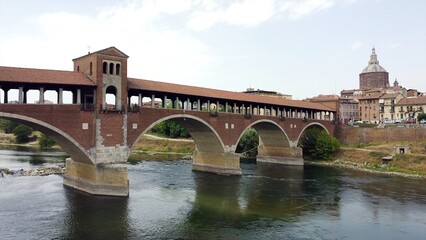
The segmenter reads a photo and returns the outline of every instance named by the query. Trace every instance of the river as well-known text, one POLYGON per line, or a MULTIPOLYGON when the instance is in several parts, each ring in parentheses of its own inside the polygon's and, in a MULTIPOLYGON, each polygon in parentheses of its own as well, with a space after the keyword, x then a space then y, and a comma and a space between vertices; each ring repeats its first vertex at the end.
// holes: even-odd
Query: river
MULTIPOLYGON (((124 198, 90 196, 62 186, 62 177, 58 175, 26 177, 10 176, 0 177, 0 239, 276 239, 426 239, 426 180, 378 175, 345 169, 319 166, 306 166, 302 167, 256 164, 241 164, 243 175, 239 177, 221 176, 191 171, 191 160, 164 161, 152 160, 129 165, 130 197, 124 198)), ((0 168, 22 169, 63 164, 64 154, 54 152, 42 153, 20 148, 10 149, 0 149, 0 168)))

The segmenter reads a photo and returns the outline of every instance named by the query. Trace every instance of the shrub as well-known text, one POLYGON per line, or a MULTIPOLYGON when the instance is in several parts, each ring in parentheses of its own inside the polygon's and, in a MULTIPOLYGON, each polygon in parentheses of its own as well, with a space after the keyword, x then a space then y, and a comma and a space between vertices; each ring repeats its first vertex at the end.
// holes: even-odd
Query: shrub
POLYGON ((21 124, 14 128, 13 131, 14 136, 15 134, 16 143, 20 144, 21 143, 26 143, 30 141, 30 137, 33 131, 33 129, 27 126, 21 124))
POLYGON ((46 135, 42 133, 39 138, 38 140, 39 146, 39 148, 45 150, 45 149, 49 149, 56 144, 55 143, 51 138, 50 138, 46 135))
POLYGON ((318 128, 313 127, 306 130, 306 131, 301 140, 300 144, 303 149, 304 154, 314 159, 321 160, 328 160, 332 159, 333 155, 340 149, 340 144, 338 140, 334 137, 329 135, 325 130, 318 128))

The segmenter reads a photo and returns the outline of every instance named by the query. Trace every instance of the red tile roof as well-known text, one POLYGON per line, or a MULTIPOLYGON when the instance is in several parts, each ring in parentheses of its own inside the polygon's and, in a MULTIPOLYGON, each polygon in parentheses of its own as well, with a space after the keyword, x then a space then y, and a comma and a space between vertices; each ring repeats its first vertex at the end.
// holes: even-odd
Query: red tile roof
POLYGON ((424 97, 405 98, 401 99, 396 105, 402 106, 409 105, 426 105, 426 96, 422 96, 424 97))
POLYGON ((36 69, 26 68, 6 67, 0 66, 0 82, 17 82, 26 83, 49 84, 56 84, 77 85, 96 86, 95 82, 82 73, 80 72, 66 71, 52 70, 36 69))
POLYGON ((386 99, 393 99, 397 97, 397 96, 402 94, 399 93, 387 93, 383 95, 379 98, 386 99))
POLYGON ((331 109, 321 104, 304 101, 278 98, 245 93, 220 90, 191 86, 146 80, 140 79, 128 78, 128 88, 156 92, 164 92, 172 94, 177 94, 216 99, 220 99, 247 102, 254 104, 268 104, 282 106, 294 107, 330 111, 334 111, 331 109))

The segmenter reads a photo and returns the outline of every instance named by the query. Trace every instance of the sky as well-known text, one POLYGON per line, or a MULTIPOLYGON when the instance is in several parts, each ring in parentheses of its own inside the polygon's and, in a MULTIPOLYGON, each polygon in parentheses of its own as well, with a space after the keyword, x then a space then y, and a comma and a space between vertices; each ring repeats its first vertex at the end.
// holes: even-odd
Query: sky
POLYGON ((426 1, 422 0, 214 0, 75 0, 71 1, 59 0, 0 0, 0 66, 64 70, 73 70, 73 59, 95 51, 114 46, 129 56, 128 63, 128 77, 240 92, 250 88, 273 91, 292 95, 294 100, 325 94, 339 94, 342 89, 356 89, 359 85, 359 74, 368 63, 372 48, 375 47, 379 62, 389 73, 390 83, 397 79, 401 86, 426 93, 426 1))

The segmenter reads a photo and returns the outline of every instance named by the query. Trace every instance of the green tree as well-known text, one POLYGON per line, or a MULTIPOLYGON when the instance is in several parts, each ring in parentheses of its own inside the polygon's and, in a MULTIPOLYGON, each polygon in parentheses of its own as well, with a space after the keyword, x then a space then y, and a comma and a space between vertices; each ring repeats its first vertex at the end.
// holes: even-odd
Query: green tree
POLYGON ((307 129, 301 140, 300 144, 303 149, 303 154, 317 160, 328 160, 332 159, 333 155, 340 149, 340 145, 339 141, 335 137, 331 136, 324 130, 320 128, 314 127, 307 129))
POLYGON ((49 149, 53 146, 55 145, 55 143, 51 138, 46 135, 42 133, 38 139, 39 147, 39 148, 44 150, 49 149))
POLYGON ((173 138, 177 138, 181 137, 182 138, 186 138, 190 137, 190 135, 188 131, 183 127, 179 124, 172 120, 167 120, 165 121, 160 123, 153 127, 151 130, 152 133, 156 133, 168 137, 173 138))
POLYGON ((12 121, 4 119, 0 119, 0 129, 4 129, 2 130, 6 133, 13 133, 13 131, 19 124, 19 123, 12 121))
POLYGON ((419 113, 417 117, 417 123, 419 123, 422 119, 426 119, 426 113, 419 113))
POLYGON ((259 136, 256 130, 252 128, 248 128, 243 134, 237 146, 236 152, 241 153, 245 153, 246 156, 251 157, 256 157, 258 152, 257 150, 259 150, 257 148, 259 144, 259 136))
POLYGON ((33 129, 27 126, 21 124, 17 126, 17 127, 13 129, 13 133, 15 136, 16 143, 20 144, 21 143, 26 143, 30 141, 30 137, 33 131, 33 129))

